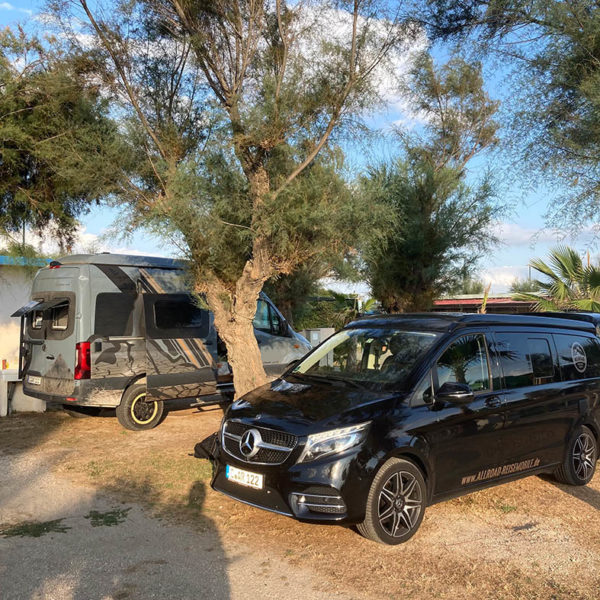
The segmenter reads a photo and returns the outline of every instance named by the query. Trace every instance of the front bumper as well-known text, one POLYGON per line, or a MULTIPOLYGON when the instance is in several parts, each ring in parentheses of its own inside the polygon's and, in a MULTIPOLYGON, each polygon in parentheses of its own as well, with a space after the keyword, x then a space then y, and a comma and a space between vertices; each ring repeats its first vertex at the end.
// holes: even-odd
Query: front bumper
POLYGON ((364 519, 366 501, 371 481, 371 474, 362 466, 360 446, 341 454, 306 463, 295 464, 302 448, 297 449, 283 465, 260 465, 242 461, 224 451, 217 440, 213 460, 214 472, 211 484, 212 488, 232 498, 253 506, 309 522, 334 522, 357 523, 364 519), (263 489, 258 490, 229 480, 226 474, 227 465, 263 475, 263 489))

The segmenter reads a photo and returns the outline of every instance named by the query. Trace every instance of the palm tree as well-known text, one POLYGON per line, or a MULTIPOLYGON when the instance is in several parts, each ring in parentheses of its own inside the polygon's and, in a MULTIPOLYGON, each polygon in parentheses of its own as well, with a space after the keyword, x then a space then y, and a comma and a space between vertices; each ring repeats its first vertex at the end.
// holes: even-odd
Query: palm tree
POLYGON ((530 260, 530 266, 546 277, 546 281, 534 280, 539 287, 539 293, 518 293, 512 296, 514 300, 535 301, 534 311, 553 311, 576 310, 600 312, 600 267, 593 265, 584 266, 580 257, 574 249, 569 247, 557 247, 550 252, 548 262, 538 259, 530 260))

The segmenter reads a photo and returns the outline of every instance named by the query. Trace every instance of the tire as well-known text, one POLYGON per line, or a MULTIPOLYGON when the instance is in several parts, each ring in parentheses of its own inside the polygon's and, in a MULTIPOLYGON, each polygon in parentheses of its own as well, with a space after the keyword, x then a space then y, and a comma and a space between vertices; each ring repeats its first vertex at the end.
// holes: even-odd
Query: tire
POLYGON ((124 428, 131 430, 145 430, 154 428, 159 424, 163 416, 164 410, 164 403, 161 401, 156 401, 146 402, 146 384, 134 384, 125 390, 120 403, 116 408, 116 415, 119 422, 124 428))
POLYGON ((365 517, 364 521, 357 526, 359 532, 365 537, 373 541, 390 545, 396 545, 405 542, 415 534, 421 524, 425 510, 427 495, 427 487, 422 472, 415 464, 407 460, 396 458, 392 458, 383 465, 374 478, 367 499, 365 517))
POLYGON ((595 437, 593 432, 586 426, 581 426, 575 433, 569 442, 563 463, 554 473, 556 479, 561 483, 579 486, 585 485, 593 478, 598 457, 598 442, 595 437))
POLYGON ((90 417, 99 416, 103 408, 92 406, 93 407, 85 406, 74 406, 62 404, 62 409, 70 416, 74 418, 83 418, 90 417))

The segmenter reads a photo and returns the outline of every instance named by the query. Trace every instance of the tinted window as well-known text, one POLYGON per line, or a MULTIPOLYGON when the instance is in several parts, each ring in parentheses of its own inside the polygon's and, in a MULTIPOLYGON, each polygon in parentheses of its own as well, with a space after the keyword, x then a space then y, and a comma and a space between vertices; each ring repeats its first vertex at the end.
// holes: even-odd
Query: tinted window
POLYGON ((450 345, 438 360, 437 365, 438 382, 440 386, 447 382, 468 384, 474 392, 490 389, 489 371, 484 337, 480 335, 462 336, 450 345))
POLYGON ((549 341, 544 338, 528 338, 527 342, 529 357, 531 361, 533 376, 533 385, 540 385, 545 383, 549 383, 555 380, 554 366, 549 341))
POLYGON ((498 333, 495 337, 496 341, 495 348, 500 360, 504 376, 505 385, 507 389, 540 385, 558 380, 558 375, 555 371, 549 339, 544 337, 532 337, 522 333, 498 333))
POLYGON ((571 335, 556 334, 554 337, 559 357, 559 364, 563 380, 572 380, 596 377, 600 377, 600 351, 598 342, 595 338, 571 335))
POLYGON ((155 320, 157 328, 166 330, 181 329, 202 328, 208 321, 208 313, 196 305, 191 297, 167 298, 156 301, 154 308, 155 314, 155 320))
POLYGON ((131 335, 133 328, 133 309, 136 296, 134 294, 120 293, 99 293, 96 298, 94 334, 104 336, 126 336, 131 335))

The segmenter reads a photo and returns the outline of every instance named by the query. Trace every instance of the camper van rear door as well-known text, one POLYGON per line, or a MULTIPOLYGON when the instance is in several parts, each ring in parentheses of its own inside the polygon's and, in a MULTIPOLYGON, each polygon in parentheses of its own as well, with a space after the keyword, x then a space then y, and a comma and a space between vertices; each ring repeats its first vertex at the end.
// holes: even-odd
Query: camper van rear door
POLYGON ((37 300, 33 300, 28 303, 20 308, 11 315, 11 317, 20 317, 28 314, 33 311, 40 312, 59 305, 65 303, 65 298, 57 298, 47 301, 37 300))

